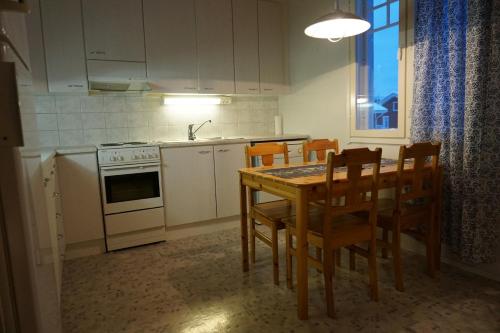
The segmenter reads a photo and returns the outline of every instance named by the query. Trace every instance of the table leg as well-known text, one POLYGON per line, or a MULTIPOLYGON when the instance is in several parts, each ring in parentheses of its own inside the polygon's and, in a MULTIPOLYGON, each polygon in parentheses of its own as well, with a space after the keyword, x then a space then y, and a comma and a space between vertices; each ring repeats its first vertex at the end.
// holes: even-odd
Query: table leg
POLYGON ((248 224, 247 211, 247 191, 246 187, 243 183, 241 175, 240 176, 240 208, 241 218, 240 222, 241 230, 241 238, 242 260, 242 268, 244 272, 249 271, 248 250, 248 227, 247 222, 248 224))
POLYGON ((298 308, 298 318, 305 321, 308 317, 308 252, 307 231, 308 209, 307 189, 297 188, 296 207, 296 240, 297 242, 296 247, 297 269, 297 286, 298 308))

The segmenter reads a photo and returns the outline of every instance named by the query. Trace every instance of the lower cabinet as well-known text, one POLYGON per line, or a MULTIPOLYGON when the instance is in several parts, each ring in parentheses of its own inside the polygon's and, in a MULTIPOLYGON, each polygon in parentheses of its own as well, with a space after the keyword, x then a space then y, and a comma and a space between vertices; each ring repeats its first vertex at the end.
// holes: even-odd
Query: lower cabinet
POLYGON ((71 244, 104 239, 104 234, 99 182, 96 152, 88 153, 70 154, 58 156, 57 159, 60 188, 62 199, 62 210, 64 217, 65 240, 67 244, 71 244))
POLYGON ((217 218, 239 215, 240 211, 239 174, 237 170, 245 166, 245 154, 244 150, 245 144, 234 144, 228 145, 214 146, 214 157, 215 171, 216 187, 217 209, 217 218))
POLYGON ((166 227, 212 219, 216 218, 215 181, 214 177, 213 146, 196 146, 194 147, 170 148, 165 148, 161 150, 162 160, 162 166, 164 202, 166 214, 166 227))
POLYGON ((163 185, 167 227, 231 216, 239 215, 239 178, 237 170, 244 167, 244 144, 234 144, 230 145, 202 146, 171 148, 165 148, 161 150, 162 159, 163 185))

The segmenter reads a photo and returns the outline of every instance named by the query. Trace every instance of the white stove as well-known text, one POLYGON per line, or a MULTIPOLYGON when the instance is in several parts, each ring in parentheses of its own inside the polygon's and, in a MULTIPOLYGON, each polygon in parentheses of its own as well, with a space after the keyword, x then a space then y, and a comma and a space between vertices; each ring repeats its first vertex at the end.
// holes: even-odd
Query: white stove
POLYGON ((101 179, 102 202, 105 219, 106 244, 108 250, 113 250, 156 242, 165 240, 165 224, 160 161, 160 151, 158 145, 141 142, 102 144, 98 146, 98 161, 101 179))
POLYGON ((160 153, 158 145, 141 142, 132 142, 128 143, 111 143, 98 145, 98 162, 100 166, 112 165, 145 163, 156 162, 160 162, 160 153))

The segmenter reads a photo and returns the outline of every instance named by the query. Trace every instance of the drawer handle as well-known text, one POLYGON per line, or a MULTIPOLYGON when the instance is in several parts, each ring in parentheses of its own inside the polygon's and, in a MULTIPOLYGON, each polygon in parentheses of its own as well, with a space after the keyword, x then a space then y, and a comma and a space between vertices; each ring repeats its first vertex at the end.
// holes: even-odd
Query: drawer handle
POLYGON ((193 87, 184 87, 185 90, 194 90, 197 88, 193 87))
POLYGON ((204 90, 214 90, 214 88, 210 87, 205 87, 204 90))
POLYGON ((64 235, 62 234, 58 234, 57 238, 58 236, 58 240, 60 240, 64 238, 64 235))
POLYGON ((54 198, 60 198, 61 197, 61 193, 57 192, 54 192, 53 195, 54 198))
POLYGON ((211 152, 209 151, 200 151, 197 153, 202 154, 208 154, 211 152))
POLYGON ((231 150, 229 149, 219 149, 218 152, 228 152, 231 150))
POLYGON ((67 86, 67 87, 72 88, 83 88, 83 85, 79 84, 70 84, 68 85, 67 86))
POLYGON ((264 91, 273 91, 273 89, 271 88, 264 88, 264 91))
POLYGON ((106 53, 105 51, 91 51, 90 54, 103 55, 107 54, 106 53))
POLYGON ((252 91, 256 91, 259 89, 255 88, 250 88, 247 90, 252 91))

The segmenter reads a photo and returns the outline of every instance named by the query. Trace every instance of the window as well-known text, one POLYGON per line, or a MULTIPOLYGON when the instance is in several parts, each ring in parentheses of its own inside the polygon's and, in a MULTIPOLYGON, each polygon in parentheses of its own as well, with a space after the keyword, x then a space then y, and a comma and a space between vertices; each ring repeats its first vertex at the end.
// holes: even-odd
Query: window
POLYGON ((356 0, 356 14, 368 20, 372 25, 369 31, 354 38, 352 43, 353 65, 353 81, 351 85, 351 137, 405 137, 405 120, 406 102, 405 98, 406 84, 405 76, 406 72, 406 12, 406 0, 356 0), (400 102, 403 107, 398 109, 400 102))

